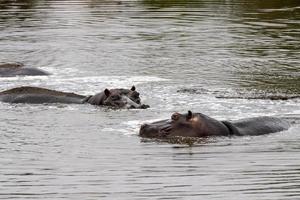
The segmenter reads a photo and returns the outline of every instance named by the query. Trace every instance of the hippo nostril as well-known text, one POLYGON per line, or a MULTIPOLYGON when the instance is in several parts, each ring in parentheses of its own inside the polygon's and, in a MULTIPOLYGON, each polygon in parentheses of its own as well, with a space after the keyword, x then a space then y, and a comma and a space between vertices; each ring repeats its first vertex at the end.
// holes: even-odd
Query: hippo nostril
POLYGON ((170 125, 169 127, 165 127, 160 130, 166 132, 167 132, 171 131, 172 127, 170 125))

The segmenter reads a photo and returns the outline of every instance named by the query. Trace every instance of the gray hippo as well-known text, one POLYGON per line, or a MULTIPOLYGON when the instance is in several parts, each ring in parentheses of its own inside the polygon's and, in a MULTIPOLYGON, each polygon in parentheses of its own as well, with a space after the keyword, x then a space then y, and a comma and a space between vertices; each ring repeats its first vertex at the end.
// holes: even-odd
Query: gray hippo
POLYGON ((36 87, 26 87, 20 87, 7 90, 0 92, 0 101, 10 103, 26 103, 33 104, 54 103, 77 104, 89 103, 89 104, 102 106, 107 106, 115 108, 137 108, 144 109, 150 106, 142 104, 139 95, 134 86, 130 89, 106 89, 102 92, 98 93, 94 95, 86 96, 73 93, 64 92, 42 88, 36 87))
POLYGON ((174 113, 171 117, 171 119, 169 119, 158 121, 148 124, 143 124, 140 129, 139 136, 147 138, 158 138, 162 139, 167 138, 171 138, 175 136, 192 137, 224 136, 242 136, 251 135, 249 136, 259 135, 277 132, 286 130, 291 126, 288 122, 278 118, 272 117, 258 117, 245 119, 234 121, 219 121, 205 115, 201 113, 193 113, 189 110, 187 114, 174 113))
POLYGON ((0 77, 5 77, 24 76, 41 76, 48 75, 50 74, 42 70, 35 68, 31 68, 23 67, 25 66, 21 63, 0 63, 0 77))

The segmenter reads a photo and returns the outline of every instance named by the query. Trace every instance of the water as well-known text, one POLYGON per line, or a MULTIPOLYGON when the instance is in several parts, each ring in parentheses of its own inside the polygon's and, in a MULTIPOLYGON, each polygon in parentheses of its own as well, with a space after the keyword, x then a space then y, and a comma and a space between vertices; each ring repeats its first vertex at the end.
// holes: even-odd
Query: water
POLYGON ((214 0, 192 1, 175 0, 113 1, 24 1, 0 1, 0 62, 19 61, 30 67, 38 67, 52 73, 50 77, 20 77, 0 79, 0 90, 23 85, 37 86, 83 94, 93 94, 106 88, 136 86, 144 102, 152 107, 146 110, 112 110, 86 105, 15 105, 0 103, 0 199, 218 199, 300 199, 300 185, 300 118, 299 99, 276 101, 265 99, 223 99, 216 96, 282 95, 299 95, 300 91, 300 19, 300 4, 298 0, 273 1, 245 0, 214 0), (138 137, 139 126, 145 122, 168 118, 174 111, 185 112, 189 109, 220 119, 237 119, 264 115, 282 117, 291 121, 294 125, 288 131, 257 137, 212 138, 198 142, 192 146, 144 140, 138 137))

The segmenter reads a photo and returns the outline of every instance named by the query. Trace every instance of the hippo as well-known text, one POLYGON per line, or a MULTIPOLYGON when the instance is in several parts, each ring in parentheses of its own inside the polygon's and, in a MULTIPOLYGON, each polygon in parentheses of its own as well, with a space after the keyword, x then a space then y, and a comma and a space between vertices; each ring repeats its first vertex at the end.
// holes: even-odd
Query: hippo
POLYGON ((40 69, 35 68, 31 68, 23 67, 25 66, 21 63, 0 63, 0 77, 5 77, 24 76, 43 76, 48 75, 50 74, 40 69))
POLYGON ((197 137, 197 138, 213 136, 252 136, 265 134, 283 131, 288 129, 291 125, 286 121, 278 118, 272 117, 266 117, 268 116, 250 118, 234 121, 219 121, 205 115, 201 113, 193 113, 189 110, 186 114, 174 113, 171 117, 171 119, 167 119, 147 124, 142 125, 139 132, 139 136, 146 138, 152 138, 165 139, 174 137, 178 136, 185 137, 197 137))
POLYGON ((114 108, 137 108, 144 109, 150 106, 142 104, 139 95, 139 94, 136 90, 135 86, 132 86, 131 89, 122 89, 124 88, 116 89, 106 89, 103 91, 94 95, 87 96, 78 94, 58 91, 54 90, 50 90, 45 88, 33 87, 25 86, 7 90, 0 92, 0 101, 10 103, 23 103, 34 104, 53 103, 76 104, 82 104, 86 103, 94 105, 103 106, 108 106, 114 108))

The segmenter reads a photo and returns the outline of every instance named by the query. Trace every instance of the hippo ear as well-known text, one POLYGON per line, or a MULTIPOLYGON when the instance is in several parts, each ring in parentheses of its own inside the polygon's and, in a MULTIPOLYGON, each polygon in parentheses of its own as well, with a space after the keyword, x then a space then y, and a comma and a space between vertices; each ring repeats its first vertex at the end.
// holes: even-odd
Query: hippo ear
POLYGON ((187 116, 186 115, 187 120, 191 119, 193 115, 193 114, 189 109, 187 116))
POLYGON ((135 86, 132 86, 131 89, 131 91, 135 91, 136 90, 135 86))
POLYGON ((110 96, 111 92, 107 89, 106 90, 105 88, 104 93, 107 97, 110 96))

